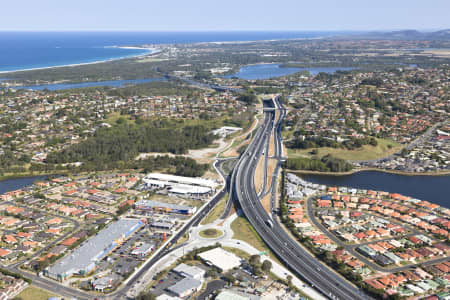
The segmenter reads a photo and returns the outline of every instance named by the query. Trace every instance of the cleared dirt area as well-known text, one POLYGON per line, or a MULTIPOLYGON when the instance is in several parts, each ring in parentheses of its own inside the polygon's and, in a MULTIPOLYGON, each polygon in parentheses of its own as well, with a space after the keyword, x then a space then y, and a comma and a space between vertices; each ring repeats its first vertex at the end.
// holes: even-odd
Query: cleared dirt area
POLYGON ((208 160, 209 163, 215 155, 224 150, 227 146, 228 144, 223 138, 215 141, 214 142, 213 146, 209 148, 190 150, 186 156, 197 160, 199 159, 208 160))
POLYGON ((267 213, 270 213, 271 207, 271 193, 268 193, 261 201, 261 203, 263 207, 267 213))
POLYGON ((276 167, 277 163, 277 160, 275 159, 269 159, 268 162, 268 171, 267 182, 266 184, 267 190, 265 191, 269 190, 272 180, 274 171, 276 167))
MULTIPOLYGON (((278 160, 273 159, 269 159, 268 164, 268 172, 267 177, 266 188, 265 193, 267 193, 270 189, 273 177, 273 173, 276 167, 277 161, 278 160)), ((269 213, 270 213, 271 207, 271 193, 268 193, 261 201, 261 203, 265 210, 269 213)))
POLYGON ((202 178, 216 180, 220 182, 222 182, 222 177, 217 173, 216 172, 213 168, 212 170, 214 171, 207 170, 209 171, 206 171, 204 175, 203 174, 202 178))
POLYGON ((273 132, 270 137, 269 147, 269 151, 268 155, 271 156, 275 155, 275 148, 274 141, 274 137, 273 132))
POLYGON ((249 144, 251 140, 249 139, 244 141, 243 141, 239 143, 235 146, 232 147, 223 153, 223 156, 226 157, 234 157, 239 156, 239 153, 237 151, 239 148, 245 145, 247 145, 249 144))
POLYGON ((165 153, 155 152, 151 152, 149 153, 141 153, 134 159, 139 160, 143 160, 151 157, 166 156, 172 157, 176 157, 176 155, 171 153, 165 153))
POLYGON ((264 174, 264 160, 262 156, 259 160, 257 167, 255 171, 254 182, 255 188, 258 193, 260 192, 263 186, 264 174))

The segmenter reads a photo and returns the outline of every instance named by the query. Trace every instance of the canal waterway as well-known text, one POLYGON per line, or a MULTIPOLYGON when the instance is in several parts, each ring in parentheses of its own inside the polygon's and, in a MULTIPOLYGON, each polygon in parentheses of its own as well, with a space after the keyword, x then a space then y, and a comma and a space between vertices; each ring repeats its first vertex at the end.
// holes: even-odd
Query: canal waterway
POLYGON ((363 171, 347 175, 337 176, 308 174, 300 176, 304 179, 315 183, 324 184, 330 186, 342 186, 363 189, 368 189, 398 193, 422 200, 426 200, 440 205, 444 207, 450 208, 450 175, 434 176, 419 175, 411 176, 375 171, 363 171))
POLYGON ((11 179, 0 181, 0 194, 3 194, 9 191, 18 190, 18 189, 22 189, 33 184, 33 182, 34 182, 38 180, 45 180, 47 176, 35 176, 31 177, 27 177, 11 179))

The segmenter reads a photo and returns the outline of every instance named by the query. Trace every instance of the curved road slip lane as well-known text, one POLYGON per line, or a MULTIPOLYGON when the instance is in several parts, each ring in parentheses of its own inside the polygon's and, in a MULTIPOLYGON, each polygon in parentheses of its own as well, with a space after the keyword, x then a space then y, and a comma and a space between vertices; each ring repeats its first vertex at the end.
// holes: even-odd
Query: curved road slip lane
MULTIPOLYGON (((274 125, 274 111, 265 111, 264 122, 258 135, 255 137, 235 168, 232 176, 233 196, 240 204, 246 216, 252 225, 265 242, 277 255, 277 256, 297 274, 308 282, 323 294, 331 299, 343 299, 347 300, 362 299, 370 299, 367 295, 338 275, 329 270, 325 267, 315 258, 298 245, 267 213, 262 206, 256 192, 253 180, 256 167, 264 145, 274 125)), ((276 135, 279 143, 280 136, 276 135)), ((280 115, 284 118, 284 113, 280 115)), ((281 123, 277 122, 277 127, 281 123)), ((279 152, 281 147, 277 147, 279 152)))

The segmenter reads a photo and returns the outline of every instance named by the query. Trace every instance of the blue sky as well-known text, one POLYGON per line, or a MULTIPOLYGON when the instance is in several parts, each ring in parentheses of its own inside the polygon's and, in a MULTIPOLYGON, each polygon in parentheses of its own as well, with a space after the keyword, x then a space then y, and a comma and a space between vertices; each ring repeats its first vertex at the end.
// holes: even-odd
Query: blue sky
POLYGON ((421 30, 450 28, 450 0, 296 0, 136 0, 16 0, 8 1, 4 0, 1 5, 0 30, 90 30, 95 31, 112 30, 135 31, 199 31, 232 30, 380 30, 417 29, 421 30))

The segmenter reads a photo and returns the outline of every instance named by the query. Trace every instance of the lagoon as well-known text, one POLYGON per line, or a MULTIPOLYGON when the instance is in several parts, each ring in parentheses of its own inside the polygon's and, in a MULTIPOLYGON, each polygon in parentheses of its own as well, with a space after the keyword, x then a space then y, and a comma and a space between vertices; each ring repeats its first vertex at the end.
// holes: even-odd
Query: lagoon
POLYGON ((23 86, 11 86, 10 88, 18 89, 37 90, 42 90, 47 89, 51 91, 60 90, 82 88, 103 86, 118 87, 123 87, 127 85, 133 85, 151 82, 158 81, 166 81, 166 78, 152 78, 150 79, 146 79, 124 80, 118 80, 91 82, 73 83, 69 83, 37 85, 23 86))
POLYGON ((290 75, 299 72, 304 71, 308 71, 310 74, 315 75, 319 74, 320 72, 329 73, 333 73, 337 71, 343 71, 355 69, 350 67, 315 67, 307 68, 287 67, 283 67, 279 64, 260 64, 256 65, 250 65, 242 67, 238 73, 227 75, 221 76, 224 78, 229 78, 236 77, 241 79, 252 80, 259 80, 272 78, 290 75))
POLYGON ((450 208, 450 175, 435 176, 419 175, 409 176, 383 172, 379 171, 363 171, 348 175, 337 176, 325 175, 316 175, 309 174, 300 176, 304 179, 316 183, 332 186, 339 186, 386 191, 392 193, 398 193, 422 200, 429 201, 445 207, 450 208))
POLYGON ((11 179, 0 181, 0 194, 3 194, 9 191, 17 190, 19 189, 23 189, 24 187, 32 185, 35 181, 40 180, 45 180, 47 176, 35 176, 31 177, 27 177, 11 179))

